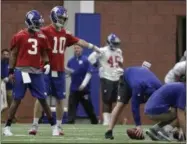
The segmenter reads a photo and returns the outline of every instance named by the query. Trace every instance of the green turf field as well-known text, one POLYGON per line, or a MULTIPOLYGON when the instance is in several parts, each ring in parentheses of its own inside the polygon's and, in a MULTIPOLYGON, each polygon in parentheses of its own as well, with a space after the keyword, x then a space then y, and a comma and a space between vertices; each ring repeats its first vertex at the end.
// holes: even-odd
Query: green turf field
POLYGON ((166 142, 155 142, 151 141, 147 136, 146 139, 142 141, 133 140, 129 139, 125 132, 127 128, 131 127, 129 126, 119 125, 115 127, 114 131, 114 135, 115 139, 113 140, 107 140, 104 138, 104 134, 107 127, 102 125, 93 125, 83 124, 69 125, 65 125, 63 126, 65 134, 64 136, 58 137, 52 137, 51 134, 51 129, 49 125, 41 125, 38 133, 37 136, 29 136, 28 133, 28 129, 30 128, 31 124, 15 124, 17 125, 12 125, 12 131, 14 134, 14 136, 8 137, 2 136, 2 143, 20 143, 18 144, 25 143, 135 143, 140 144, 149 143, 147 144, 168 143, 166 142))

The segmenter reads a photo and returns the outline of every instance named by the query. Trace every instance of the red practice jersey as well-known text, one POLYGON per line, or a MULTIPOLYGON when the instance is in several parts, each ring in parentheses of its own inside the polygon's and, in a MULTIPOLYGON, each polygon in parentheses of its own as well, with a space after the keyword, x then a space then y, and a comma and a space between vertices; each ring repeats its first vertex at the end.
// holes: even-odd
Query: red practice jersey
POLYGON ((63 29, 61 31, 57 31, 52 25, 50 25, 43 28, 42 27, 42 32, 46 35, 49 41, 52 48, 52 50, 48 52, 49 60, 50 60, 51 70, 56 71, 63 72, 64 70, 64 55, 66 48, 73 45, 79 41, 79 39, 70 34, 67 30, 63 29))
POLYGON ((13 50, 11 49, 17 48, 18 50, 18 55, 16 63, 16 67, 29 67, 40 68, 41 60, 41 51, 43 51, 45 49, 51 49, 50 45, 46 36, 41 32, 37 32, 31 35, 27 30, 28 29, 23 29, 25 30, 22 30, 13 36, 12 40, 11 41, 11 45, 10 49, 13 50))

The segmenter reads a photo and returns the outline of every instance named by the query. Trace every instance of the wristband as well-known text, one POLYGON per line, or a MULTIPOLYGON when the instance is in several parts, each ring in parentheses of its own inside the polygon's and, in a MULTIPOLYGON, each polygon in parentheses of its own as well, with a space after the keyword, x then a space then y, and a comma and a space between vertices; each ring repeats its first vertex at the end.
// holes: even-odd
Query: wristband
POLYGON ((47 62, 44 62, 44 66, 45 65, 49 64, 49 61, 45 61, 47 62))
POLYGON ((9 68, 9 75, 14 74, 14 68, 9 68))
POLYGON ((93 44, 89 43, 88 46, 88 48, 92 49, 94 46, 93 44))

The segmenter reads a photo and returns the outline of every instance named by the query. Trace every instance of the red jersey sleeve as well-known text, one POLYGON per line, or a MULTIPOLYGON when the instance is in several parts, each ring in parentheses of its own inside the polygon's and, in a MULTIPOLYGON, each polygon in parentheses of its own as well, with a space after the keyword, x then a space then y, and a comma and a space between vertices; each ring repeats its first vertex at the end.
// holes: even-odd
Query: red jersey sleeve
POLYGON ((70 34, 71 33, 66 33, 67 45, 67 47, 71 46, 75 44, 79 41, 79 38, 76 37, 70 34))
POLYGON ((10 46, 10 50, 11 50, 16 47, 18 46, 18 39, 17 35, 14 35, 11 40, 10 46))

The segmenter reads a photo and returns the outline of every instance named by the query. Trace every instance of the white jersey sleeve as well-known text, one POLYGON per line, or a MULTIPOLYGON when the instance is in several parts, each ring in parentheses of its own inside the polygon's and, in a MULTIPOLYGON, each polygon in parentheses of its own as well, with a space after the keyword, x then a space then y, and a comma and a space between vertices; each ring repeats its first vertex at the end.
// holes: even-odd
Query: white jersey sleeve
POLYGON ((179 77, 186 74, 186 61, 181 61, 183 62, 179 62, 176 64, 175 65, 173 68, 173 69, 170 70, 167 74, 165 78, 165 83, 167 83, 176 82, 178 77, 179 77))
MULTIPOLYGON (((102 53, 92 52, 88 58, 89 62, 92 64, 96 63, 99 58, 101 57, 102 53)), ((102 50, 101 49, 101 51, 102 51, 102 50)))

